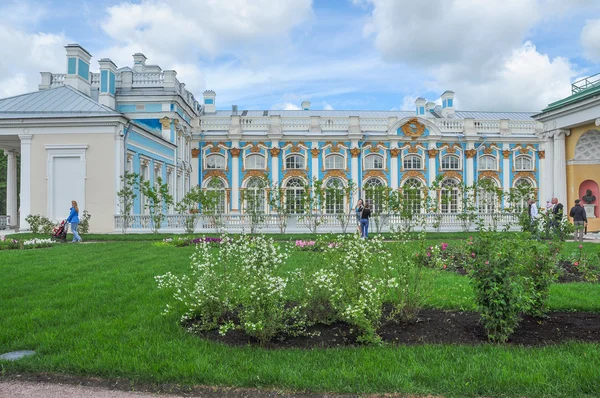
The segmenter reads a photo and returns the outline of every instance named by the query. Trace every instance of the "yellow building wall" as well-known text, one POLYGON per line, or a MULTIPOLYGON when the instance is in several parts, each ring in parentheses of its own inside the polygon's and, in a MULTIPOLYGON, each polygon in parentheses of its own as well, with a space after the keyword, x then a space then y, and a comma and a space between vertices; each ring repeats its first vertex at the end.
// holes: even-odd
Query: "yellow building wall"
MULTIPOLYGON (((566 165, 567 183, 567 201, 564 205, 567 212, 574 204, 574 200, 579 199, 579 187, 584 180, 594 180, 600 187, 600 164, 592 165, 566 165)), ((581 126, 571 129, 571 133, 565 140, 565 153, 567 162, 574 159, 575 155, 575 148, 580 137, 586 132, 590 130, 596 130, 600 129, 593 123, 581 126)), ((589 218, 588 214, 588 231, 600 231, 600 218, 589 218)), ((596 206, 600 206, 600 200, 596 199, 596 206)), ((595 193, 597 197, 600 197, 599 193, 595 193)))

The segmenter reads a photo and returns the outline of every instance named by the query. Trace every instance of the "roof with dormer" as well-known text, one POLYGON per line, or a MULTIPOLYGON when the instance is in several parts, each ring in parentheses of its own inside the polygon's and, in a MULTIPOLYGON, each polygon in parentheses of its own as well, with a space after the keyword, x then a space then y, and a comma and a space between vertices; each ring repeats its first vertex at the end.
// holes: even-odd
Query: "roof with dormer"
POLYGON ((0 119, 39 118, 89 117, 108 116, 121 116, 121 114, 101 104, 70 86, 65 85, 55 88, 29 93, 7 98, 0 99, 0 119))

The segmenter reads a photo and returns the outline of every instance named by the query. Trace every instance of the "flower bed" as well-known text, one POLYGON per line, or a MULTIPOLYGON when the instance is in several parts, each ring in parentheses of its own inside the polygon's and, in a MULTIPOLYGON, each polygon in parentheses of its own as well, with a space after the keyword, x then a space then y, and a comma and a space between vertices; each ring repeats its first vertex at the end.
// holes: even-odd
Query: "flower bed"
POLYGON ((50 239, 43 239, 35 238, 33 239, 27 240, 23 242, 23 249, 27 249, 42 248, 51 247, 57 243, 54 240, 50 239))
POLYGON ((16 250, 21 249, 21 245, 20 242, 14 239, 8 239, 4 236, 0 237, 0 250, 16 250))

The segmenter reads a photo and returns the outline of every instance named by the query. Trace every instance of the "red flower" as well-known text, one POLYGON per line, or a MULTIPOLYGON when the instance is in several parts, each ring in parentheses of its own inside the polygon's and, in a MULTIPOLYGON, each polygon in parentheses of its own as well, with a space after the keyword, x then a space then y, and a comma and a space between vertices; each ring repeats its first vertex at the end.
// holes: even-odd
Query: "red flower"
POLYGON ((579 262, 574 262, 574 266, 578 266, 579 264, 579 262))
POLYGON ((444 264, 443 267, 445 270, 447 268, 446 264, 444 264))
POLYGON ((485 261, 485 264, 488 265, 489 265, 489 261, 485 261))
POLYGON ((475 256, 475 253, 471 253, 471 257, 474 258, 475 258, 476 254, 475 256))

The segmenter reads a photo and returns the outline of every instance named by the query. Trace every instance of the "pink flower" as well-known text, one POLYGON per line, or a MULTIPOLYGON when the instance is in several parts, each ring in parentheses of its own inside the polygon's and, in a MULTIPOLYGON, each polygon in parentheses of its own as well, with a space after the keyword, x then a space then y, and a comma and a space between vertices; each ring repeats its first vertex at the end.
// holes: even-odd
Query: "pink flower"
POLYGON ((446 250, 448 246, 448 244, 446 243, 442 243, 441 248, 442 251, 446 250))
POLYGON ((431 255, 431 253, 429 252, 427 252, 427 257, 430 257, 431 255))
POLYGON ((489 261, 485 261, 485 264, 488 265, 489 265, 489 261))
POLYGON ((582 249, 583 246, 581 244, 577 247, 580 249, 582 249))
POLYGON ((447 267, 446 263, 445 265, 444 263, 443 268, 446 269, 447 267))
POLYGON ((471 253, 471 257, 474 258, 475 258, 476 254, 475 256, 475 253, 471 253))
POLYGON ((579 264, 579 262, 575 262, 574 265, 574 266, 578 266, 579 264))

